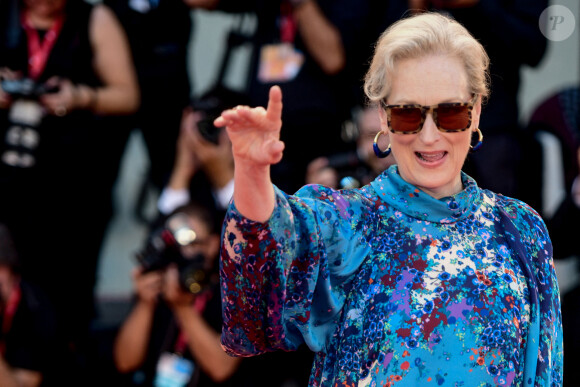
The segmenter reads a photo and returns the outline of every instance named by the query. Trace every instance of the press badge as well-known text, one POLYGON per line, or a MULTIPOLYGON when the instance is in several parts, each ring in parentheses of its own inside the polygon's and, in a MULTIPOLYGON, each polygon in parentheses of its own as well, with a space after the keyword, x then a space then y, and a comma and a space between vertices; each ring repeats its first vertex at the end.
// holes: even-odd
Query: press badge
POLYGON ((293 80, 298 74, 304 62, 304 55, 290 43, 281 43, 262 46, 260 54, 260 60, 258 74, 258 79, 263 83, 270 83, 285 82, 293 80))
POLYGON ((193 362, 174 353, 165 352, 161 356, 157 365, 157 369, 155 379, 153 383, 154 387, 185 387, 193 376, 194 366, 193 362))

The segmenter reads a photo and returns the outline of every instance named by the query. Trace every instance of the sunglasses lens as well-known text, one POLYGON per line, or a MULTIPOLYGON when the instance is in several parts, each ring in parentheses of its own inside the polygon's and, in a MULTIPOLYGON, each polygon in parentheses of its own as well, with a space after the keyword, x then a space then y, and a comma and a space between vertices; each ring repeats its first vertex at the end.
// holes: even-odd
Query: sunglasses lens
POLYGON ((392 130, 396 132, 414 132, 421 128, 420 127, 422 117, 421 108, 405 107, 399 107, 397 108, 392 108, 390 117, 391 121, 392 130))
POLYGON ((468 106, 439 106, 437 109, 437 117, 438 125, 441 129, 446 130, 460 130, 465 129, 469 126, 470 120, 470 112, 468 106))

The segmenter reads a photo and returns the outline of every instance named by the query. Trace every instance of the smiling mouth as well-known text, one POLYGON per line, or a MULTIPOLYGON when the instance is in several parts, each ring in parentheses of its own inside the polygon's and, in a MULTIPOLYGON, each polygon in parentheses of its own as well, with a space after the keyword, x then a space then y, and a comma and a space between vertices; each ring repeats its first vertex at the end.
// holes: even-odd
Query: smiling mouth
POLYGON ((415 152, 415 155, 421 160, 427 162, 436 162, 442 159, 447 154, 446 150, 441 152, 433 153, 427 153, 415 152))

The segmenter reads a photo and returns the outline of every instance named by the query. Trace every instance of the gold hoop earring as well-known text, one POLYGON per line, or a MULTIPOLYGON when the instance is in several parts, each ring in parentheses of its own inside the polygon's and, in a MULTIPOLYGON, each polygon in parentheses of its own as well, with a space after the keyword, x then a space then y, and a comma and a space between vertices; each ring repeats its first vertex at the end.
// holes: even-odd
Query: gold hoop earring
POLYGON ((478 127, 476 130, 478 134, 478 141, 474 146, 470 145, 470 153, 477 152, 475 151, 479 150, 482 145, 483 141, 483 135, 480 129, 478 127))
POLYGON ((384 151, 380 150, 377 143, 378 139, 383 132, 379 131, 376 135, 373 142, 373 150, 375 154, 378 158, 385 158, 390 155, 391 151, 391 145, 389 142, 388 148, 384 151))

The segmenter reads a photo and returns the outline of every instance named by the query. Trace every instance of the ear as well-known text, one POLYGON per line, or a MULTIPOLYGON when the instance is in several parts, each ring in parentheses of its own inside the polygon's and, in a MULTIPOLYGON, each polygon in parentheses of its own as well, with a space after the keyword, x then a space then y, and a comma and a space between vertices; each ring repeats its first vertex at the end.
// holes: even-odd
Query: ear
POLYGON ((387 115, 385 110, 381 108, 380 103, 377 107, 379 115, 380 125, 381 130, 386 137, 389 137, 390 132, 388 129, 388 124, 387 115))
POLYGON ((480 117, 481 115, 482 105, 481 98, 482 100, 481 94, 477 99, 476 103, 474 105, 472 116, 472 126, 474 130, 473 129, 474 133, 478 127, 479 128, 480 117))

